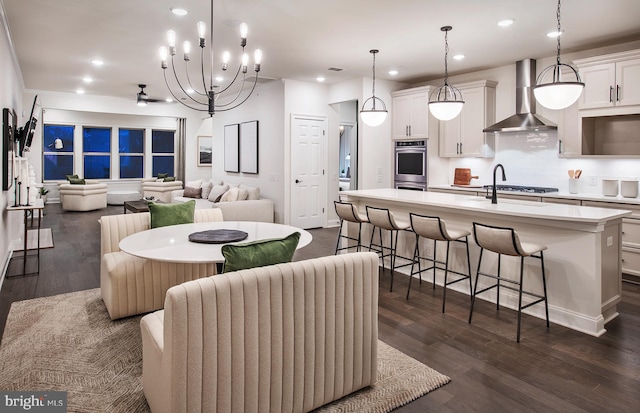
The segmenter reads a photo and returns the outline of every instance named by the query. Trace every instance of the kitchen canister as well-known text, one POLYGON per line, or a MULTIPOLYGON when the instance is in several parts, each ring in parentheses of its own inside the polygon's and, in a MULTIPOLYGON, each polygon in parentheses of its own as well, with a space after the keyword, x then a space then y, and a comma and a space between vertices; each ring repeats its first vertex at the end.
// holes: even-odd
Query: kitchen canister
POLYGON ((579 179, 571 178, 570 177, 568 187, 570 195, 571 194, 576 194, 578 193, 578 189, 579 179))
POLYGON ((636 198, 638 195, 638 180, 621 180, 620 187, 621 195, 626 198, 636 198))
POLYGON ((617 196, 618 194, 619 180, 609 179, 603 179, 602 182, 602 192, 604 196, 617 196))

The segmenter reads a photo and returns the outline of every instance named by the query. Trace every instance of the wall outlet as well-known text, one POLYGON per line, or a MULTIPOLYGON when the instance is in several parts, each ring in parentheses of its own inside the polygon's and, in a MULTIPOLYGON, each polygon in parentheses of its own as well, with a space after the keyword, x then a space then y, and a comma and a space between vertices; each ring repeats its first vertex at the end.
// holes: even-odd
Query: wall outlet
POLYGON ((596 186, 597 184, 597 176, 590 176, 589 179, 589 186, 596 186))

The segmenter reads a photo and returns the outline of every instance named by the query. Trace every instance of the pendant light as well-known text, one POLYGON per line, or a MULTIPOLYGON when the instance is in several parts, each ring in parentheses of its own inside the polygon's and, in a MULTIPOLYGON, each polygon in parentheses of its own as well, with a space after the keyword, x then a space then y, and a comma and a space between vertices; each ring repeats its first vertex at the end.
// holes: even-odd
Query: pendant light
POLYGON ((536 85, 533 90, 537 102, 549 109, 558 110, 566 108, 572 105, 580 96, 585 85, 581 80, 577 70, 571 66, 560 62, 561 45, 560 44, 561 31, 560 14, 560 0, 558 0, 557 13, 557 56, 556 63, 544 69, 539 75, 536 81, 536 85), (575 78, 575 81, 563 81, 561 78, 561 72, 563 67, 568 68, 575 78), (545 76, 552 72, 552 81, 548 83, 543 83, 545 76))
POLYGON ((360 112, 361 119, 367 126, 376 127, 383 123, 386 118, 388 112, 387 111, 385 103, 380 99, 375 96, 375 55, 380 51, 375 49, 374 49, 369 51, 373 56, 373 79, 372 96, 365 101, 360 112), (371 101, 371 109, 365 109, 369 101, 371 101), (376 109, 376 101, 383 107, 376 109))
POLYGON ((442 121, 447 121, 452 119, 459 115, 464 104, 461 92, 456 88, 448 84, 448 67, 447 62, 449 49, 448 44, 448 32, 452 30, 452 26, 443 26, 440 30, 445 32, 445 81, 444 85, 434 90, 431 94, 428 105, 429 109, 433 116, 442 121))

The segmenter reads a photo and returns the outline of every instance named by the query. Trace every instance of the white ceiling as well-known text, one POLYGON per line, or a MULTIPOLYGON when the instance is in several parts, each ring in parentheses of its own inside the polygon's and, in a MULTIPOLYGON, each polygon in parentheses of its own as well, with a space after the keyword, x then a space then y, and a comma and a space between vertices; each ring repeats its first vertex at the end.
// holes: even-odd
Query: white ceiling
MULTIPOLYGON (((370 49, 378 48, 376 77, 410 83, 442 77, 444 70, 444 36, 439 27, 446 25, 454 26, 449 35, 449 74, 455 74, 508 64, 524 58, 539 58, 555 55, 556 42, 545 35, 556 28, 556 0, 233 0, 216 0, 215 5, 214 47, 217 56, 227 47, 237 58, 239 50, 238 24, 243 21, 249 25, 248 49, 260 48, 265 52, 260 76, 312 81, 321 75, 330 83, 372 74, 370 49), (516 19, 510 28, 499 28, 496 22, 504 18, 516 19), (466 55, 463 61, 453 61, 452 56, 459 53, 466 55), (394 78, 386 73, 393 68, 400 71, 394 78), (343 68, 341 72, 327 71, 331 67, 343 68)), ((191 65, 199 69, 199 51, 195 27, 198 20, 209 21, 209 0, 0 0, 4 5, 9 27, 27 89, 72 92, 79 88, 86 89, 86 94, 135 98, 138 83, 146 83, 149 97, 168 97, 158 56, 158 48, 165 44, 165 32, 172 28, 176 30, 179 44, 188 38, 194 45, 191 65), (177 6, 186 8, 190 13, 183 17, 174 16, 169 9, 177 6), (91 60, 95 57, 101 57, 105 63, 101 68, 92 67, 91 60), (90 84, 83 83, 82 78, 87 75, 95 80, 90 84)), ((562 51, 580 50, 625 41, 640 39, 640 0, 565 0, 562 5, 562 51)), ((177 62, 183 64, 180 50, 177 62)), ((191 78, 200 79, 194 70, 191 78)))

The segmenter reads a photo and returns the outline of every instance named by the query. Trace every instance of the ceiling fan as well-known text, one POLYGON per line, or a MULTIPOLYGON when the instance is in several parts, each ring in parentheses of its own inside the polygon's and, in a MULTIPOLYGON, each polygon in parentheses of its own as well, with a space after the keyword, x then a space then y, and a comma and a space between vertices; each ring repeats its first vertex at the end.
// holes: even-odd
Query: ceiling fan
POLYGON ((146 84, 138 84, 139 89, 141 90, 137 93, 137 105, 142 106, 146 106, 148 102, 149 103, 170 103, 172 102, 165 99, 150 98, 145 92, 144 89, 147 87, 146 84))

